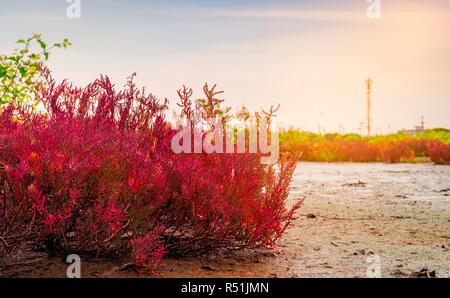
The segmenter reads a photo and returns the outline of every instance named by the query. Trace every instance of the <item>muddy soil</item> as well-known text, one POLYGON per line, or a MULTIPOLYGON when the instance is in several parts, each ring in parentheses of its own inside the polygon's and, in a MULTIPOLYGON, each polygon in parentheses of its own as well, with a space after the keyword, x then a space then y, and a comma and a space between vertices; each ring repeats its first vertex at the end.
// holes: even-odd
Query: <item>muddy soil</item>
MULTIPOLYGON (((156 272, 161 277, 366 277, 368 268, 379 260, 381 277, 406 277, 425 268, 439 277, 450 277, 450 167, 430 164, 332 163, 299 163, 294 175, 289 204, 303 197, 307 197, 303 206, 299 211, 294 225, 280 242, 277 249, 271 250, 243 251, 235 253, 220 252, 199 257, 166 258, 156 272)), ((0 277, 65 277, 67 265, 61 257, 51 257, 32 264, 12 266, 0 271, 0 277)), ((82 277, 140 277, 133 269, 123 265, 129 261, 125 258, 103 259, 82 259, 82 277)))

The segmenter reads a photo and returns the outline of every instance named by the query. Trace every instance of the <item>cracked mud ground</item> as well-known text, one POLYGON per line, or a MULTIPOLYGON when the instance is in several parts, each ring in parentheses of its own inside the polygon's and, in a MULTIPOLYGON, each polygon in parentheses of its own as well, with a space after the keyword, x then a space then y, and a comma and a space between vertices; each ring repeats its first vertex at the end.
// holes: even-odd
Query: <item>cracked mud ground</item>
MULTIPOLYGON (((199 257, 166 258, 156 271, 160 277, 367 277, 368 257, 379 256, 382 277, 406 277, 425 268, 439 277, 450 277, 450 167, 430 164, 332 163, 299 163, 294 174, 290 197, 290 204, 306 195, 305 204, 298 212, 293 226, 279 243, 278 248, 273 250, 243 251, 235 253, 220 252, 199 257)), ((65 277, 67 265, 61 257, 52 257, 27 265, 11 266, 0 272, 0 277, 65 277)), ((127 258, 82 260, 82 277, 139 277, 133 269, 123 265, 127 263, 127 258)))

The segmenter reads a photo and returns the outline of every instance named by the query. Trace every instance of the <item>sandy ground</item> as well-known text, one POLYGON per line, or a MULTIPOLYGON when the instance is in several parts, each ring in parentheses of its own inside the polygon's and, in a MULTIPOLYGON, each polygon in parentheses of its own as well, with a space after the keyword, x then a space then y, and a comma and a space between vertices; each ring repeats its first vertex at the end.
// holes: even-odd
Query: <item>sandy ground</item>
MULTIPOLYGON (((375 268, 379 264, 381 277, 406 277, 425 268, 439 277, 450 277, 450 167, 430 164, 377 164, 341 163, 299 163, 294 176, 290 198, 290 204, 303 196, 307 197, 303 207, 299 211, 294 225, 280 242, 277 249, 271 250, 245 251, 233 253, 220 252, 199 257, 166 258, 156 271, 160 277, 366 277, 368 267, 375 268)), ((65 277, 67 265, 61 257, 52 257, 33 264, 9 267, 0 272, 0 277, 65 277)), ((140 276, 131 268, 123 267, 129 260, 123 258, 86 260, 82 258, 82 277, 136 277, 140 276)))

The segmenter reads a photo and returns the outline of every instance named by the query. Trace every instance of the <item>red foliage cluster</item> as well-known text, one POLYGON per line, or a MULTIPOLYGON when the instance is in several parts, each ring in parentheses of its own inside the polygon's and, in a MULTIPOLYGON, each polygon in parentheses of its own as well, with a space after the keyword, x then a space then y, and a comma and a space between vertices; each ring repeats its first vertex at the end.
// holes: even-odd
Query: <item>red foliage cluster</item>
POLYGON ((403 141, 385 141, 383 142, 377 142, 373 144, 377 146, 380 157, 383 162, 392 163, 397 163, 401 161, 412 161, 415 156, 414 151, 410 149, 407 143, 403 141))
POLYGON ((429 151, 431 160, 436 163, 439 164, 450 165, 450 144, 449 144, 438 143, 431 147, 429 151))
MULTIPOLYGON (((124 91, 117 92, 107 77, 102 77, 84 88, 74 87, 65 81, 57 86, 47 72, 48 87, 38 89, 38 98, 44 105, 46 114, 10 106, 0 112, 0 238, 0 252, 8 249, 8 242, 26 240, 30 243, 46 243, 49 248, 60 249, 67 252, 86 251, 104 254, 111 252, 129 252, 137 267, 151 270, 158 264, 165 253, 193 253, 219 248, 272 247, 292 222, 294 211, 300 207, 300 201, 289 210, 285 207, 295 162, 284 160, 272 166, 261 164, 259 154, 174 154, 170 146, 172 137, 176 134, 164 117, 167 102, 161 103, 154 96, 136 88, 131 77, 124 91)), ((188 98, 182 98, 183 113, 187 115, 195 109, 188 98)), ((207 116, 214 112, 214 100, 208 111, 207 116)))
POLYGON ((161 262, 164 255, 167 251, 165 246, 161 243, 160 239, 161 235, 165 228, 164 226, 157 226, 146 235, 145 236, 136 238, 131 240, 131 257, 138 271, 139 271, 143 268, 145 271, 149 271, 155 274, 152 269, 154 268, 161 262))

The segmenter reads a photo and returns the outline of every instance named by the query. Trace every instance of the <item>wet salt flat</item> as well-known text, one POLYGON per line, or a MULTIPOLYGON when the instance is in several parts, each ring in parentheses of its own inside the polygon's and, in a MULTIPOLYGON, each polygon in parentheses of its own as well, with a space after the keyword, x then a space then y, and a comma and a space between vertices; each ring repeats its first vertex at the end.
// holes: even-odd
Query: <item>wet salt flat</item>
POLYGON ((374 163, 318 163, 300 162, 297 166, 293 179, 291 195, 304 194, 318 194, 324 197, 330 197, 342 194, 369 199, 384 197, 394 197, 400 199, 407 199, 429 201, 435 204, 449 205, 450 199, 450 167, 428 163, 420 164, 396 164, 374 163))
POLYGON ((450 256, 449 252, 450 230, 450 167, 428 163, 418 164, 350 163, 310 163, 304 162, 298 164, 294 174, 290 199, 294 200, 306 195, 305 204, 299 212, 304 217, 297 220, 294 226, 285 239, 286 247, 281 250, 288 254, 291 250, 309 255, 294 262, 298 276, 349 277, 355 276, 366 277, 367 257, 374 254, 380 256, 383 277, 405 277, 424 268, 437 271, 439 277, 448 277, 450 272, 450 256), (293 249, 297 241, 302 248, 293 249), (311 213, 315 218, 308 218, 311 213))

